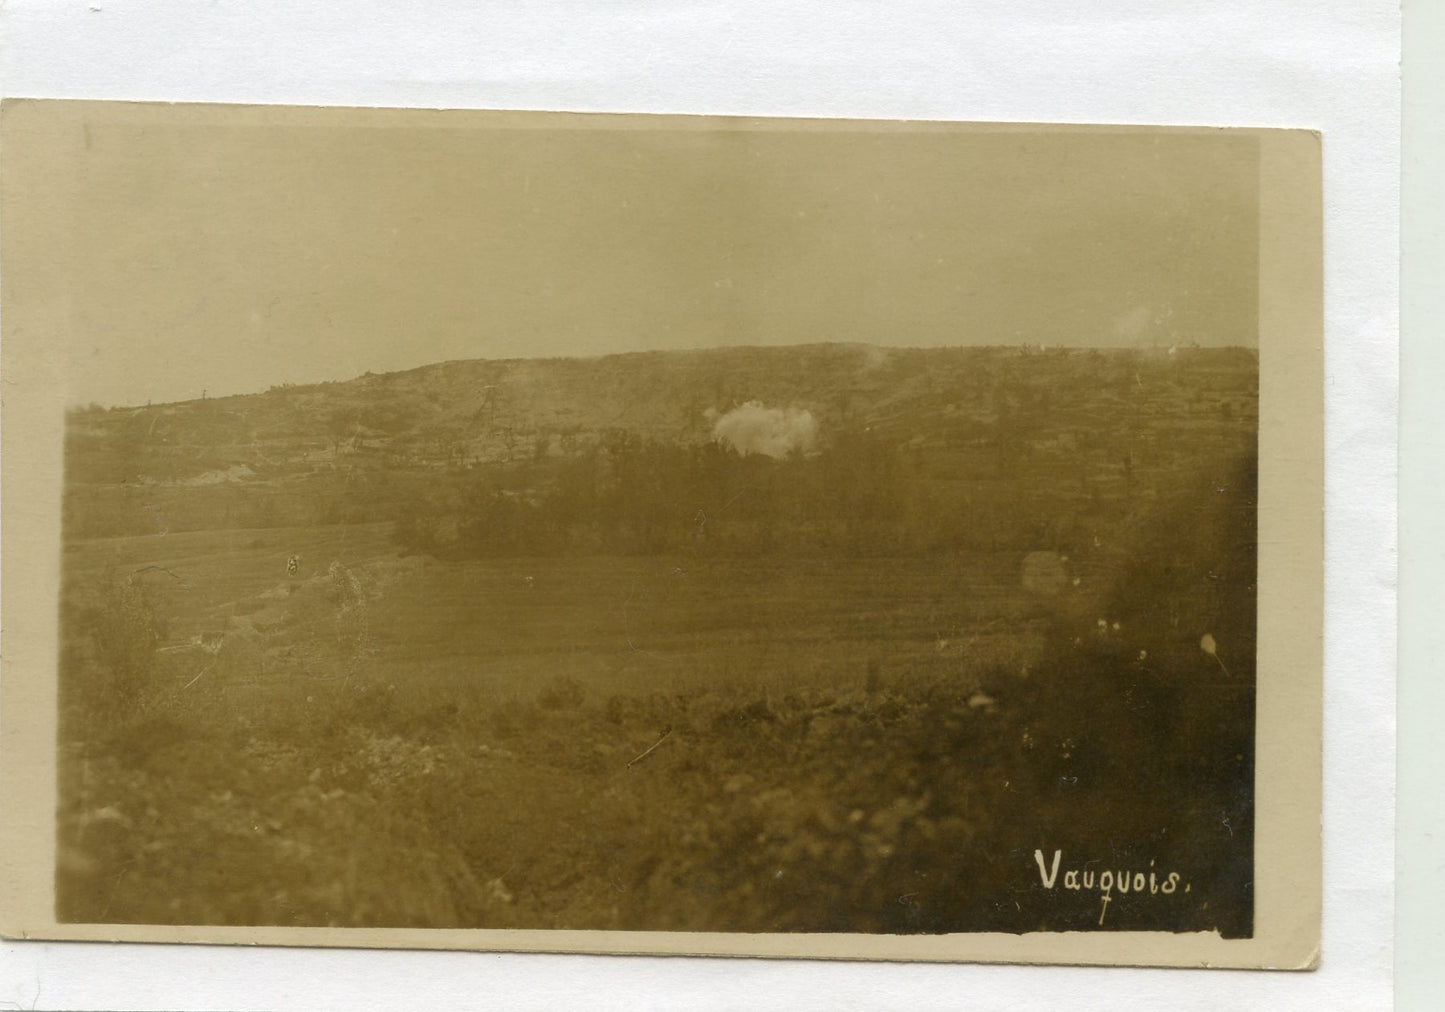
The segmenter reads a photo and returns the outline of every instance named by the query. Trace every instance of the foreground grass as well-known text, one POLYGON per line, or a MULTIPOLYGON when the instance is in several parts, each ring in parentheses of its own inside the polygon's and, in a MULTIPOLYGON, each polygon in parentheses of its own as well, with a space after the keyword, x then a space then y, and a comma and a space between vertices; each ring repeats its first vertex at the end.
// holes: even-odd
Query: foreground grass
MULTIPOLYGON (((335 588, 320 580, 242 617, 248 621, 282 611, 265 652, 237 637, 194 682, 189 653, 167 655, 146 692, 124 709, 74 702, 63 767, 59 912, 67 920, 178 923, 764 931, 944 932, 1107 928, 1248 931, 1253 672, 1229 677, 1192 643, 1155 644, 1141 659, 1134 638, 1114 633, 1042 643, 1028 660, 979 648, 938 661, 905 635, 873 646, 887 664, 838 655, 794 671, 800 652, 779 648, 768 659, 721 629, 723 646, 673 643, 665 658, 734 656, 725 679, 712 667, 651 692, 646 679, 545 677, 528 664, 491 679, 486 656, 422 671, 411 684, 396 677, 418 658, 386 658, 389 622, 413 623, 412 649, 429 634, 418 614, 401 611, 342 637, 311 615, 335 588), (1044 887, 1034 851, 1102 871, 1180 873, 1179 890, 1111 895, 1044 887)), ((876 613, 854 622, 854 646, 898 625, 876 613)), ((518 576, 474 571, 449 574, 464 586, 518 576)), ((457 644, 432 644, 432 654, 456 656, 457 644)))

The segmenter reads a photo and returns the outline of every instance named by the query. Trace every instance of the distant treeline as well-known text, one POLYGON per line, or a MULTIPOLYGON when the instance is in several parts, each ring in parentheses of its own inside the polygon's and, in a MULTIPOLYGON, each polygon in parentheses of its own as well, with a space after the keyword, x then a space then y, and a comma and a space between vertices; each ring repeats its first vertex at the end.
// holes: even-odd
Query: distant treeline
POLYGON ((563 459, 491 469, 450 489, 438 487, 425 499, 404 504, 394 519, 395 540, 405 549, 444 557, 467 558, 569 554, 716 554, 897 555, 956 550, 1030 548, 1045 540, 1066 548, 1084 496, 1074 486, 1060 485, 1028 495, 1018 481, 966 482, 934 473, 925 455, 905 452, 864 430, 837 433, 823 452, 782 458, 741 454, 721 440, 682 446, 653 441, 630 432, 610 432, 596 448, 563 459))

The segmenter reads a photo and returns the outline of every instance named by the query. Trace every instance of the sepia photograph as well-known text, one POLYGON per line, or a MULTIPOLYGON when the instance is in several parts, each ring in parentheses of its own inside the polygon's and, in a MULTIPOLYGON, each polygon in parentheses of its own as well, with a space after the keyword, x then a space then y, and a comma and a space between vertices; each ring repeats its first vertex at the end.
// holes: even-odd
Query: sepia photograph
MULTIPOLYGON (((7 381, 43 386, 49 427, 7 413, 5 520, 47 532, 35 543, 6 528, 6 607, 36 609, 34 666, 6 655, 8 777, 15 783, 16 734, 34 733, 48 843, 34 843, 55 936, 101 938, 120 926, 151 926, 165 939, 238 940, 205 929, 449 929, 540 932, 522 947, 591 949, 575 932, 819 937, 818 955, 859 955, 846 939, 977 935, 1055 938, 1112 935, 1116 961, 1152 962, 1127 936, 1202 936, 1227 945, 1282 931, 1318 944, 1318 561, 1318 479, 1319 136, 1292 131, 6 102, 4 308, 7 381), (1259 896, 1292 846, 1304 914, 1268 920, 1259 896), (28 466, 49 492, 18 510, 13 474, 28 466), (54 571, 46 582, 15 574, 23 550, 54 571)), ((684 938, 639 951, 713 951, 684 938)))

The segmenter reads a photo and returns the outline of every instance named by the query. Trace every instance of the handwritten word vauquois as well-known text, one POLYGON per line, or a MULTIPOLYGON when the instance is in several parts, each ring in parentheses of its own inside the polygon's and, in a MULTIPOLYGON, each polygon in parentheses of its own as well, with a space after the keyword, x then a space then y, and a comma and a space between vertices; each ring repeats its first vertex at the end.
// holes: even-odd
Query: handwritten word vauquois
POLYGON ((1062 881, 1060 875, 1064 851, 1056 849, 1053 853, 1051 862, 1047 861, 1042 850, 1034 850, 1034 856, 1043 888, 1051 890, 1057 888, 1075 891, 1096 893, 1101 902, 1099 925, 1103 924, 1110 901, 1117 895, 1137 894, 1170 895, 1180 892, 1189 893, 1190 886, 1177 871, 1163 872, 1155 869, 1152 859, 1147 869, 1121 868, 1098 868, 1099 861, 1091 861, 1080 867, 1063 868, 1062 881))

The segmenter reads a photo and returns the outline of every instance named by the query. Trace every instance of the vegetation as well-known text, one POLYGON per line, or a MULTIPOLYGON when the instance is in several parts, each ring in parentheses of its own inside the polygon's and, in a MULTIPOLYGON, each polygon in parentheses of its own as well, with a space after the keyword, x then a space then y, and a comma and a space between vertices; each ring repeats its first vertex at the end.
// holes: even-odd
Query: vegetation
POLYGON ((90 921, 886 932, 1069 929, 1251 930, 1255 536, 1253 357, 1241 352, 1060 354, 978 349, 872 355, 846 346, 550 363, 471 363, 203 403, 76 413, 69 426, 62 676, 59 916, 90 921), (744 452, 706 413, 753 397, 810 411, 819 438, 791 453, 744 452), (1040 865, 1054 854, 1099 868, 1180 877, 1178 890, 1097 894, 1046 886, 1040 865), (1060 578, 1039 588, 1019 579, 1025 555, 1044 552, 1060 578))

